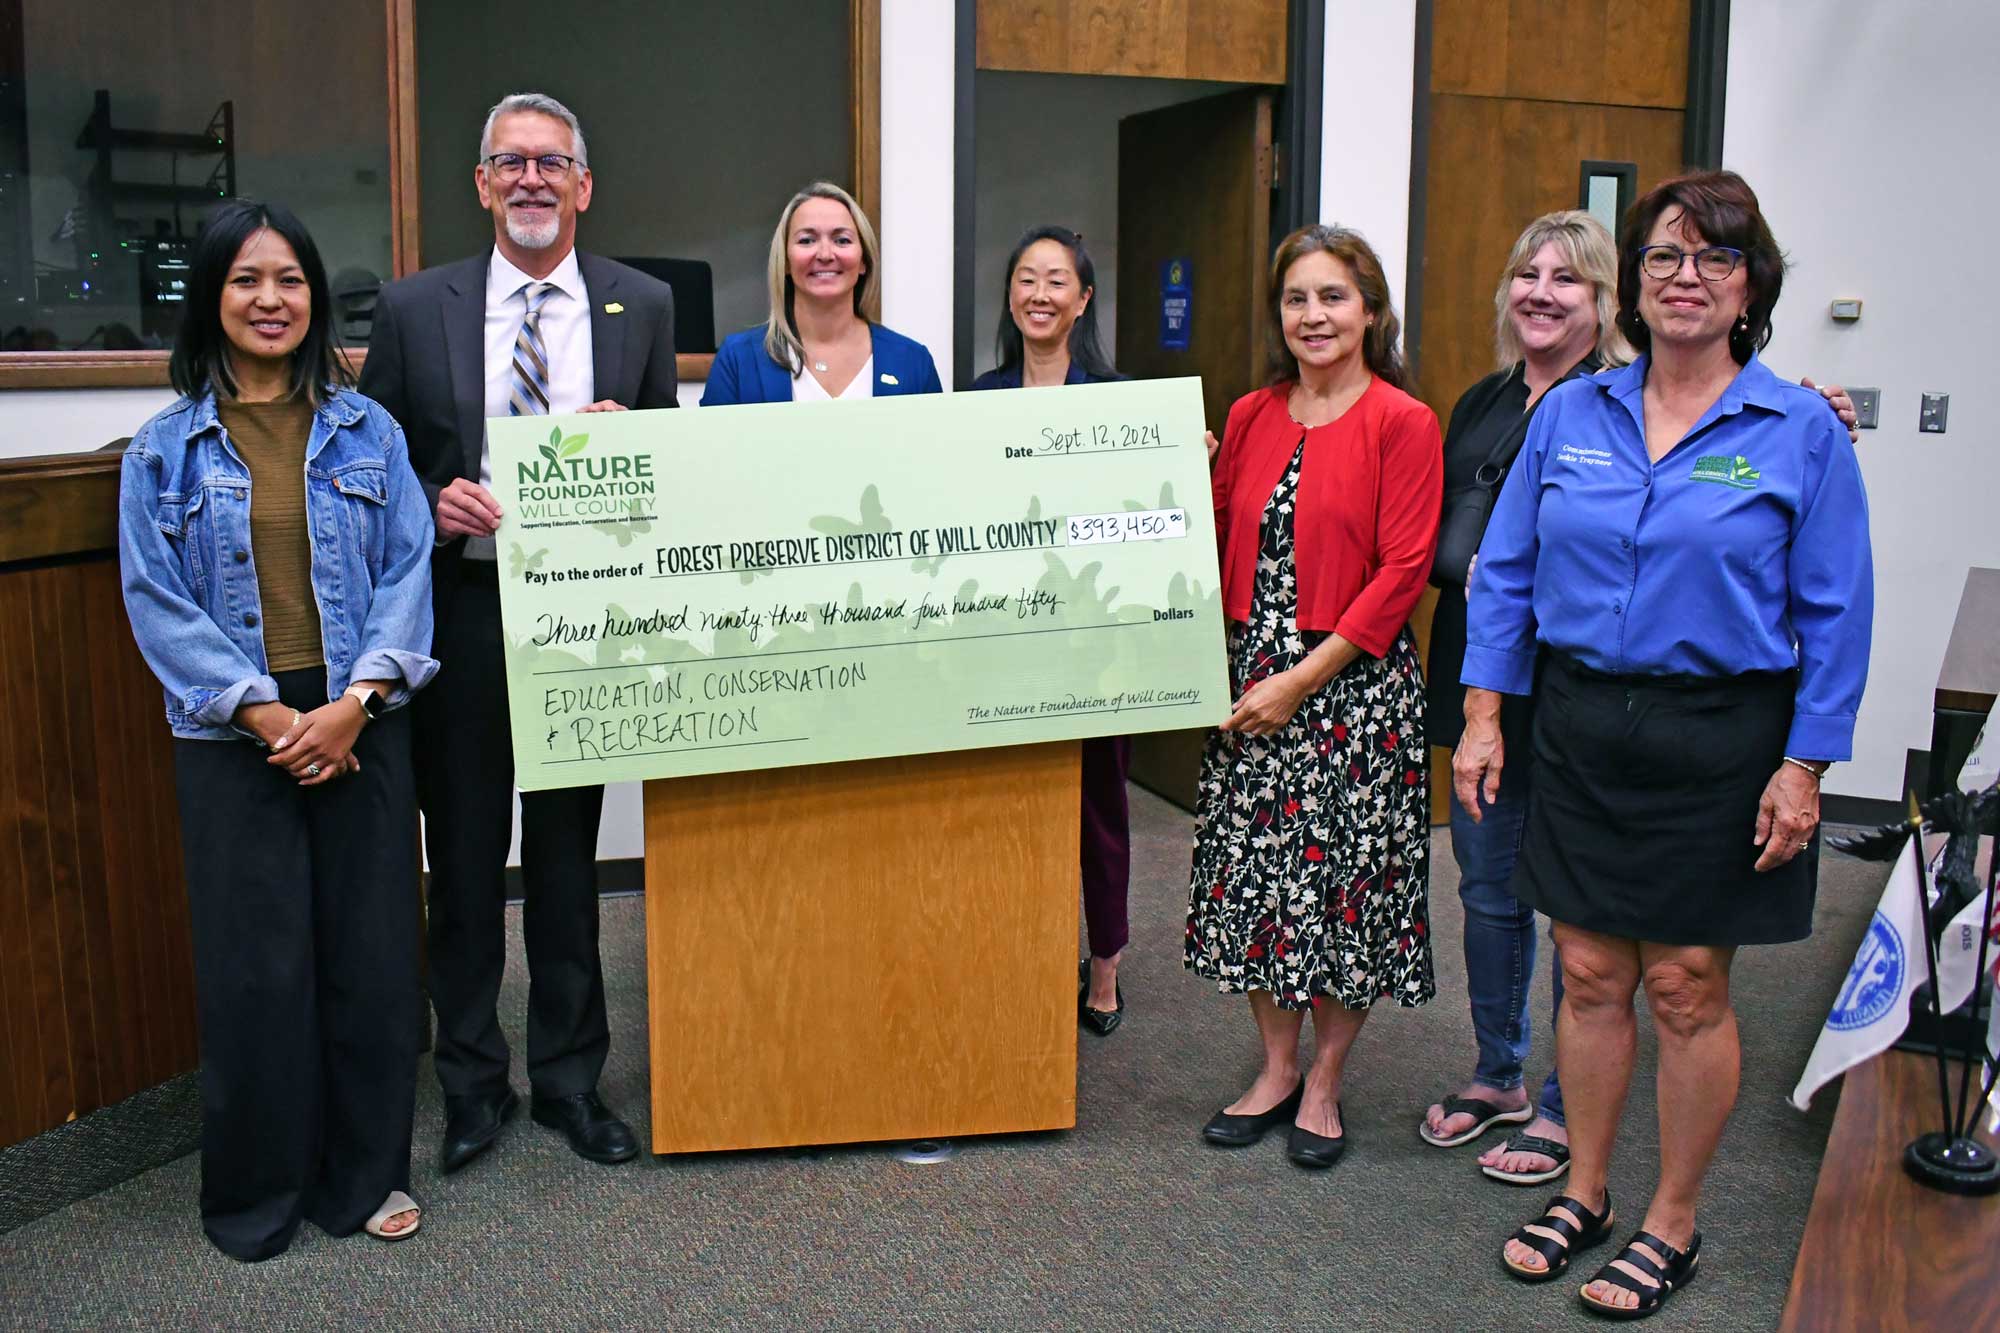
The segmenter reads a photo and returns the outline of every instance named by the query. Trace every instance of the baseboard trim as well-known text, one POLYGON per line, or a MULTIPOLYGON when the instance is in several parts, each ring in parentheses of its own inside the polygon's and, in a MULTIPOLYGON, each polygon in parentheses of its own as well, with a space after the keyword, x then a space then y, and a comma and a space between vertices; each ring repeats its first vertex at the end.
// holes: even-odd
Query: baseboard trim
POLYGON ((1873 826, 1893 823, 1905 817, 1907 812, 1903 805, 1893 800, 1827 794, 1822 796, 1820 815, 1823 824, 1839 824, 1873 826))

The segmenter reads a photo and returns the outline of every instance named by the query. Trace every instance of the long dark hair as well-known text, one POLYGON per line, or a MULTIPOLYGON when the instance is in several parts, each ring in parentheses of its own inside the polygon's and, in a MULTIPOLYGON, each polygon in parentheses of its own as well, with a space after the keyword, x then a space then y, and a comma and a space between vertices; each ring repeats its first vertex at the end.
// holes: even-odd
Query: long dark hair
POLYGON ((177 392, 192 399, 212 390, 218 397, 233 398, 238 390, 230 368, 230 345, 221 323, 220 300, 231 268, 245 241, 267 227, 291 245, 308 286, 312 308, 306 334, 292 358, 291 394, 317 405, 328 399, 332 388, 352 385, 353 376, 334 342, 335 317, 327 274, 314 241, 300 219, 280 205, 234 199, 211 214, 194 246, 183 318, 169 362, 170 381, 177 392))
POLYGON ((1411 387, 1398 344, 1401 330, 1381 262, 1361 233, 1343 227, 1314 224, 1291 233, 1277 247, 1270 270, 1267 293, 1268 366, 1272 384, 1299 378, 1298 361, 1284 341, 1282 303, 1286 278, 1292 265, 1313 252, 1324 252, 1341 261, 1352 272, 1358 292, 1373 322, 1363 338, 1363 361, 1374 376, 1402 390, 1411 387))
POLYGON ((1769 343, 1772 333, 1772 314, 1782 289, 1787 262, 1761 210, 1756 194, 1741 176, 1728 170, 1689 173, 1664 181, 1635 203, 1626 218, 1621 239, 1618 276, 1619 324, 1628 341, 1641 352, 1650 351, 1651 332, 1639 314, 1641 253, 1657 221, 1671 208, 1680 208, 1682 219, 1711 245, 1738 249, 1744 257, 1751 297, 1743 319, 1729 330, 1729 350, 1739 366, 1769 343))
MULTIPOLYGON (((995 346, 999 367, 1003 370, 1023 367, 1025 359, 1024 339, 1011 313, 1011 295, 1014 272, 1027 248, 1040 241, 1051 240, 1068 250, 1081 288, 1094 294, 1095 280, 1094 264, 1085 248, 1082 235, 1058 224, 1033 227, 1020 238, 1007 259, 1003 277, 1003 298, 995 346)), ((1116 373, 1101 347, 1096 324, 1096 301, 1092 299, 1081 312, 1067 336, 1070 361, 1094 379, 1116 378, 1116 373)))

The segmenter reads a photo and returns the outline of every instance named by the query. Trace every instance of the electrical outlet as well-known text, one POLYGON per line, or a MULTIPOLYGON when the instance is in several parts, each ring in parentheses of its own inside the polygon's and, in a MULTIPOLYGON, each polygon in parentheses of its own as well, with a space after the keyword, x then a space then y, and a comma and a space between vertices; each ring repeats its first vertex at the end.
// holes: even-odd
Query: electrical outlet
POLYGON ((1942 392, 1924 392, 1921 399, 1919 431, 1923 433, 1945 433, 1949 395, 1942 392))
POLYGON ((1876 388, 1848 388, 1847 392, 1854 405, 1857 417, 1857 428, 1865 430, 1877 429, 1879 424, 1880 390, 1876 388))

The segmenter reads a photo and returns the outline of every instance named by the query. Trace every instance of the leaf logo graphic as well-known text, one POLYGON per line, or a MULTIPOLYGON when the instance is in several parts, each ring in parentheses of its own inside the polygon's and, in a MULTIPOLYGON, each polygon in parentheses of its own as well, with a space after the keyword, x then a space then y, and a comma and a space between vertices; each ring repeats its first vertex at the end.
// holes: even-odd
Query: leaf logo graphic
POLYGON ((586 446, 589 438, 588 433, 564 437, 559 426, 551 429, 548 442, 539 446, 539 451, 548 462, 553 464, 581 453, 586 446))

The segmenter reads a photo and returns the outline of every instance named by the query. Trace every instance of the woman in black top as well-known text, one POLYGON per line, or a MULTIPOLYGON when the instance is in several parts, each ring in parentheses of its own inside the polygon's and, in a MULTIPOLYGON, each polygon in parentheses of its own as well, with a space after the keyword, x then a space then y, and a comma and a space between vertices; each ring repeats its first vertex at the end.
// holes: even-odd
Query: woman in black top
MULTIPOLYGON (((974 390, 1088 384, 1122 379, 1105 358, 1099 344, 1093 307, 1095 269, 1079 233, 1051 224, 1030 229, 1017 243, 1006 264, 1006 305, 999 322, 996 344, 999 365, 974 380, 974 390)), ((1122 1020, 1123 1001, 1117 978, 1118 964, 1128 937, 1129 824, 1125 781, 1131 749, 1129 737, 1100 737, 1082 741, 1080 865, 1090 958, 1080 970, 1079 1022, 1097 1035, 1108 1036, 1122 1020)))
MULTIPOLYGON (((1428 1108, 1419 1133, 1434 1146, 1451 1147, 1473 1140, 1496 1124, 1528 1124, 1478 1160, 1484 1174, 1512 1184, 1537 1184, 1564 1174, 1569 1155, 1558 1076, 1552 1067, 1533 1106, 1525 1092, 1524 1067, 1531 1048, 1527 1004, 1536 948, 1535 913, 1515 899, 1509 888, 1532 783, 1528 738, 1533 696, 1515 696, 1502 706, 1502 737, 1512 762, 1503 775, 1500 794, 1475 820, 1453 795, 1451 806, 1452 847, 1460 872, 1468 992, 1479 1059, 1470 1083, 1428 1108)), ((1497 370, 1468 389, 1453 409, 1444 445, 1446 530, 1469 495, 1497 493, 1526 435, 1528 421, 1547 390, 1566 379, 1626 364, 1632 352, 1616 328, 1617 251, 1612 236, 1591 214, 1573 210, 1538 217, 1517 239, 1495 294, 1497 370)), ((1444 569, 1442 559, 1431 580, 1442 590, 1433 619, 1427 668, 1429 736, 1433 745, 1454 746, 1463 730, 1461 669, 1466 645, 1465 589, 1473 568, 1444 569)), ((1852 405, 1836 386, 1821 390, 1852 429, 1852 405)), ((1553 1017, 1563 998, 1560 968, 1553 970, 1553 1017)), ((1477 531, 1461 549, 1477 549, 1477 531)))

